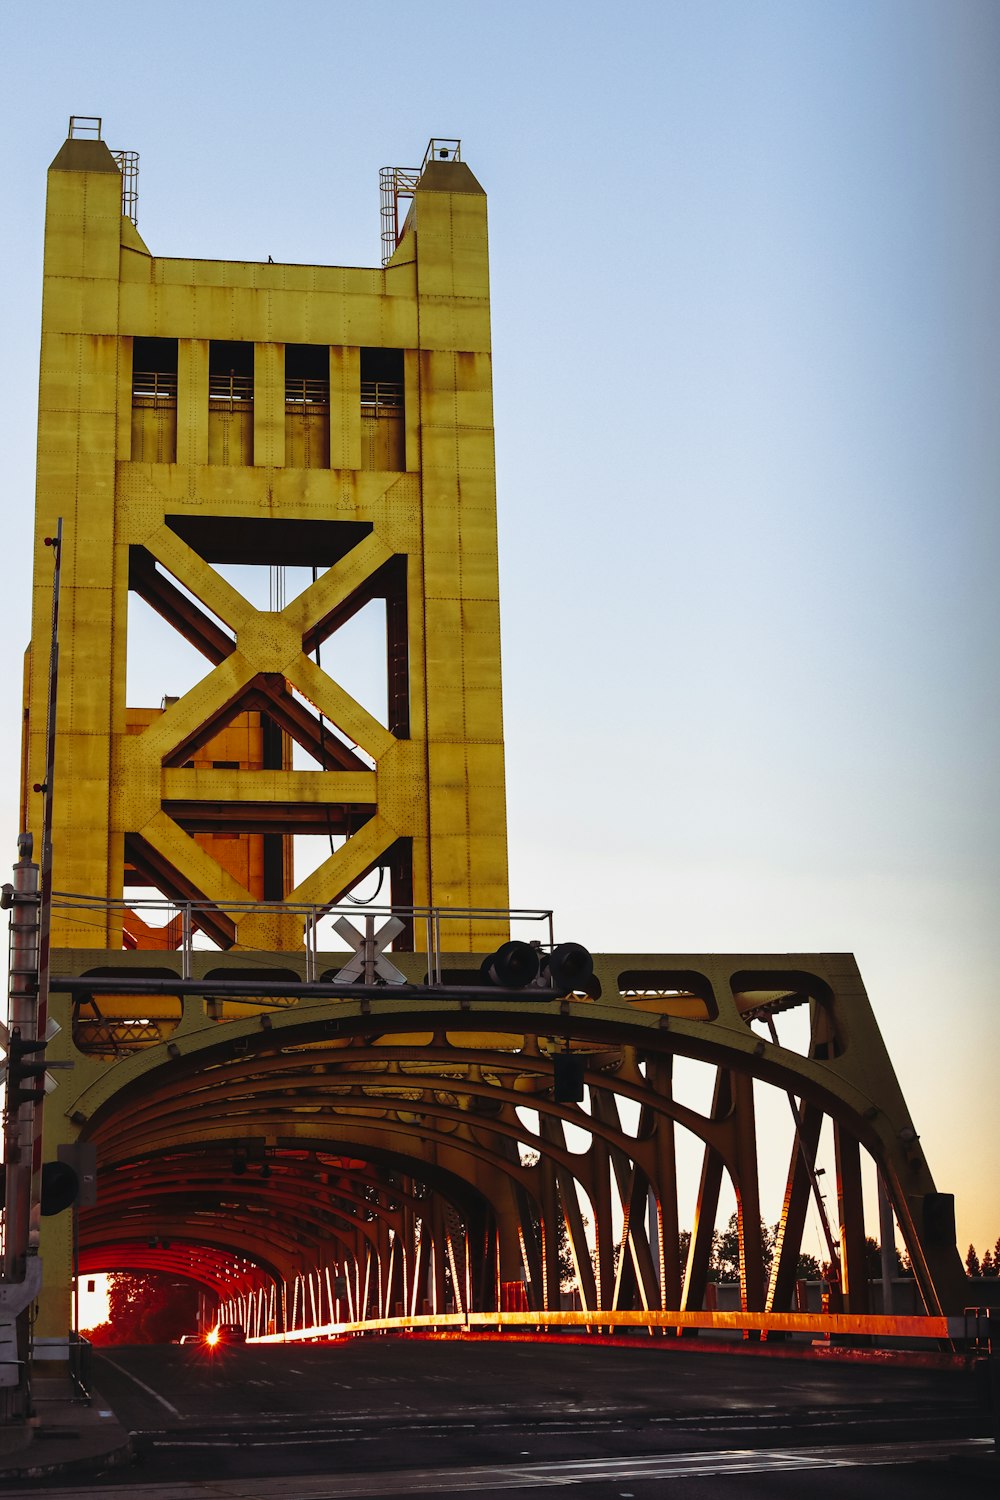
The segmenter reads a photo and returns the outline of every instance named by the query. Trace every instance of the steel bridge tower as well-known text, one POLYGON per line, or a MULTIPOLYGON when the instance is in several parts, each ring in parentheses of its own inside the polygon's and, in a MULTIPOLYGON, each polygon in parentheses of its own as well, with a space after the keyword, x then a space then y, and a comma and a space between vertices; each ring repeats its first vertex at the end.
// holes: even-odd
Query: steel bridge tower
MULTIPOLYGON (((899 1230, 927 1314, 960 1308, 963 1282, 947 1195, 937 1193, 852 954, 599 954, 588 983, 517 995, 484 993, 480 964, 509 935, 485 196, 454 141, 433 142, 420 170, 382 172, 384 265, 371 268, 160 258, 135 228, 136 154, 110 152, 96 122, 75 121, 50 170, 46 218, 32 636, 26 667, 23 829, 41 830, 53 569, 49 539, 62 522, 58 708, 54 728, 51 1013, 60 1027, 45 1057, 62 1067, 44 1109, 46 1160, 80 1142, 97 1151, 97 1202, 79 1212, 79 1268, 162 1270, 238 1296, 258 1330, 286 1318, 289 1289, 322 1320, 422 1309, 560 1311, 567 1239, 580 1308, 702 1319, 723 1181, 737 1200, 741 1310, 749 1317, 790 1316, 823 1131, 831 1137, 839 1223, 826 1231, 846 1313, 870 1314, 863 1173, 880 1175, 886 1242, 899 1230), (344 953, 317 951, 316 917, 372 878, 399 916, 389 984, 352 986, 344 953), (769 1261, 762 1237, 755 1087, 779 1091, 789 1140, 780 1230, 769 1261), (380 693, 363 704, 343 683, 355 616, 377 614, 385 645, 380 693), (152 610, 203 663, 185 689, 138 642, 140 612, 152 610), (697 1198, 681 1217, 677 1140, 701 1154, 697 1198), (674 1065, 708 1069, 707 1109, 677 1098, 674 1065), (296 838, 321 841, 319 864, 296 868, 296 838), (806 1022, 796 1047, 775 1023, 795 1008, 806 1022)), ((55 1359, 65 1353, 75 1250, 69 1214, 41 1222, 44 1285, 36 1331, 55 1359)))
MULTIPOLYGON (((123 209, 123 173, 104 140, 77 135, 78 124, 50 167, 46 222, 40 388, 34 613, 26 676, 23 827, 40 827, 39 784, 43 783, 51 563, 43 542, 64 521, 54 886, 117 903, 105 930, 55 919, 57 946, 170 946, 124 900, 133 887, 201 903, 200 923, 223 948, 278 950, 301 944, 301 920, 253 907, 260 899, 322 906, 346 895, 371 871, 384 871, 393 906, 504 909, 508 903, 485 193, 453 145, 425 162, 398 245, 382 269, 168 259, 151 254, 123 209), (385 613, 385 680, 375 712, 338 684, 340 629, 374 600, 385 613), (204 660, 201 678, 179 695, 152 660, 129 661, 129 594, 151 606, 204 660), (304 876, 293 870, 291 834, 327 838, 327 856, 304 876), (126 701, 126 670, 131 664, 164 706, 126 701), (286 604, 279 583, 295 575, 303 584, 286 604), (253 575, 272 582, 266 603, 253 575)), ((449 924, 444 940, 449 947, 493 946, 499 929, 488 921, 449 924)))

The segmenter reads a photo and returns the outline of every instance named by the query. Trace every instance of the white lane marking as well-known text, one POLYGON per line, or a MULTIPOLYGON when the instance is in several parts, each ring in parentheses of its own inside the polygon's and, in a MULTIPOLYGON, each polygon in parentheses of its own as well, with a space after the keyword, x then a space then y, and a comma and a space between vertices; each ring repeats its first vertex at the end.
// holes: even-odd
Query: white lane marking
POLYGON ((103 1353, 100 1358, 111 1367, 131 1380, 176 1417, 181 1417, 182 1413, 163 1396, 130 1371, 103 1353))
MULTIPOLYGON (((218 1436, 210 1438, 188 1437, 182 1434, 153 1439, 150 1446, 158 1449, 223 1448, 240 1449, 319 1446, 332 1446, 342 1442, 367 1443, 384 1443, 384 1433, 363 1433, 358 1430, 346 1429, 334 1434, 308 1431, 264 1438, 218 1436)), ((441 1428, 426 1426, 421 1428, 421 1435, 449 1437, 456 1431, 454 1427, 441 1428)), ((474 1430, 474 1424, 463 1424, 470 1430, 474 1430)))
MULTIPOLYGON (((508 1490, 568 1487, 597 1478, 650 1479, 841 1467, 896 1465, 939 1460, 952 1456, 986 1454, 992 1446, 992 1438, 978 1438, 915 1443, 793 1450, 732 1450, 722 1453, 671 1454, 639 1459, 608 1459, 531 1465, 397 1471, 390 1475, 393 1494, 436 1496, 491 1490, 508 1490)), ((130 1484, 129 1494, 139 1500, 287 1500, 291 1481, 297 1500, 349 1500, 353 1497, 381 1500, 389 1477, 385 1472, 336 1476, 322 1475, 252 1479, 130 1484)), ((95 1490, 59 1488, 59 1500, 94 1500, 95 1490)), ((35 1488, 5 1491, 5 1500, 37 1500, 38 1492, 35 1488)))

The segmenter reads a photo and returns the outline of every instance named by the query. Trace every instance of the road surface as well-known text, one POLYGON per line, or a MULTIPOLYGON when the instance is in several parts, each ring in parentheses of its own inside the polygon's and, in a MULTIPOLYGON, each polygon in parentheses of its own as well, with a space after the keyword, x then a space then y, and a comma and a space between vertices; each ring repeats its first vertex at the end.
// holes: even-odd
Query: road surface
MULTIPOLYGON (((197 1345, 118 1348, 95 1352, 95 1384, 121 1421, 135 1434, 138 1466, 74 1482, 54 1481, 47 1488, 65 1499, 127 1493, 141 1500, 338 1500, 348 1496, 391 1497, 475 1494, 479 1500, 557 1488, 580 1500, 611 1496, 703 1500, 725 1497, 878 1496, 879 1500, 997 1493, 987 1425, 967 1376, 954 1372, 679 1351, 675 1346, 626 1348, 552 1344, 364 1339, 338 1345, 225 1347, 209 1353, 197 1345)), ((39 1492, 27 1484, 10 1495, 39 1492)))

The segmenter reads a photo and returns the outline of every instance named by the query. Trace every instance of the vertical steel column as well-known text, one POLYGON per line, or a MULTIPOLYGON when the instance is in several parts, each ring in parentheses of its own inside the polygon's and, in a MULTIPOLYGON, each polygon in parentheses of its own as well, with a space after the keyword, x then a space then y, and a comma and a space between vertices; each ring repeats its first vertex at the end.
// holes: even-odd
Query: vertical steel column
POLYGON ((455 1238, 450 1224, 446 1224, 445 1236, 446 1240, 446 1248, 451 1274, 452 1293, 456 1312, 463 1313, 467 1311, 465 1284, 465 1260, 464 1253, 461 1259, 455 1254, 455 1238))
POLYGON ((594 1196, 592 1202, 595 1218, 595 1244, 597 1259, 597 1307, 605 1311, 613 1308, 615 1285, 614 1247, 613 1240, 609 1151, 606 1143, 595 1135, 592 1139, 591 1156, 594 1196))
POLYGON ((403 1251, 402 1272, 401 1300, 405 1309, 410 1305, 412 1285, 415 1277, 417 1244, 416 1235, 416 1217, 409 1201, 413 1194, 413 1178, 405 1177, 402 1182, 402 1188, 407 1200, 403 1202, 400 1213, 402 1228, 402 1247, 403 1251))
POLYGON ((767 1298, 767 1311, 790 1312, 796 1277, 796 1270, 801 1247, 823 1117, 823 1112, 814 1104, 804 1103, 795 1109, 796 1125, 767 1298))
MULTIPOLYGON (((699 1311, 703 1304, 712 1254, 715 1228, 724 1163, 717 1149, 706 1143, 695 1210, 681 1302, 681 1311, 699 1311)), ((733 1101, 732 1076, 729 1070, 720 1067, 717 1072, 711 1115, 713 1121, 722 1120, 731 1112, 733 1101)))
MULTIPOLYGON (((538 1200, 517 1181, 513 1181, 513 1192, 519 1220, 519 1232, 522 1260, 527 1276, 527 1284, 530 1289, 529 1306, 532 1310, 543 1310, 545 1306, 545 1292, 542 1246, 542 1221, 544 1217, 544 1206, 540 1206, 538 1200)), ((513 1142, 507 1142, 511 1151, 516 1157, 517 1149, 513 1142)), ((539 1168, 546 1159, 543 1151, 539 1168)))
POLYGON ((380 1194, 380 1212, 377 1216, 375 1226, 375 1241, 377 1249, 378 1276, 377 1281, 378 1315, 384 1317, 390 1314, 394 1292, 394 1283, 398 1275, 395 1266, 395 1235, 390 1238, 390 1228, 385 1212, 385 1194, 380 1194))
POLYGON ((841 1240, 841 1276, 845 1313, 862 1314, 869 1312, 869 1301, 864 1212, 859 1141, 834 1120, 834 1133, 838 1210, 841 1240))
MULTIPOLYGON (((656 1168, 655 1192, 660 1253, 661 1304, 663 1308, 680 1309, 682 1283, 679 1253, 679 1216, 677 1196, 675 1121, 666 1113, 658 1110, 655 1115, 654 1145, 656 1168)), ((647 1063, 647 1080, 656 1095, 666 1102, 672 1102, 673 1054, 649 1059, 647 1063)))
POLYGON ((542 1305, 545 1310, 559 1310, 561 1305, 559 1254, 559 1196, 554 1164, 543 1152, 537 1168, 541 1175, 541 1211, 542 1305))
MULTIPOLYGON (((628 1281, 634 1281, 634 1289, 645 1308, 656 1306, 658 1299, 658 1279, 648 1241, 644 1231, 644 1212, 648 1188, 648 1178, 621 1147, 611 1146, 609 1152, 622 1206, 624 1219, 619 1264, 617 1270, 614 1306, 621 1307, 620 1296, 628 1281)), ((616 1095, 611 1091, 591 1088, 591 1104, 595 1118, 623 1135, 616 1095)))
POLYGON ((445 1312, 445 1268, 446 1262, 444 1205, 440 1194, 435 1192, 430 1199, 430 1218, 429 1227, 433 1256, 430 1277, 431 1306, 434 1314, 439 1315, 445 1312))
POLYGON ((881 1168, 878 1168, 878 1195, 880 1250, 882 1281, 882 1315, 893 1315, 894 1295, 893 1279, 896 1271, 895 1226, 892 1208, 887 1188, 881 1168))
MULTIPOLYGON (((560 1164, 556 1168, 556 1178, 561 1212, 564 1218, 583 1308, 587 1310, 597 1307, 596 1279, 579 1200, 577 1178, 560 1164)), ((540 1137, 566 1151, 566 1142, 562 1119, 540 1112, 540 1137)))
POLYGON ((410 1315, 419 1315, 425 1310, 422 1305, 425 1301, 429 1304, 432 1299, 428 1297, 428 1283, 432 1267, 431 1251, 432 1243, 428 1214, 419 1220, 419 1236, 416 1240, 410 1304, 410 1315))
POLYGON ((734 1072, 733 1079, 735 1112, 734 1123, 736 1132, 735 1149, 737 1165, 737 1212, 740 1268, 741 1308, 748 1311, 764 1311, 766 1295, 757 1160, 753 1077, 741 1072, 734 1072))

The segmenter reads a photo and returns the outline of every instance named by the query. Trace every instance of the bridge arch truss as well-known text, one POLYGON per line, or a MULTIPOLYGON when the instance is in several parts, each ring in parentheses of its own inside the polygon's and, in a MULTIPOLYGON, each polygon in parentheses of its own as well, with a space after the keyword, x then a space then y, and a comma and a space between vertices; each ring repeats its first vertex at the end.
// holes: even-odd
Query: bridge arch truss
MULTIPOLYGON (((585 1310, 698 1310, 705 1302, 719 1208, 728 1183, 736 1203, 741 1309, 750 1312, 789 1312, 812 1207, 821 1134, 830 1131, 835 1162, 837 1270, 846 1313, 871 1312, 862 1165, 870 1157, 884 1184, 926 1313, 958 1310, 962 1269, 955 1248, 934 1234, 935 1185, 851 955, 615 955, 598 957, 592 993, 553 999, 485 995, 477 985, 447 984, 432 996, 385 984, 364 995, 314 996, 307 982, 295 999, 248 1000, 246 1015, 219 1023, 208 980, 176 984, 180 1025, 111 1058, 99 1056, 75 980, 81 1088, 63 1117, 99 1152, 99 1203, 79 1215, 82 1268, 172 1269, 200 1280, 262 1332, 282 1330, 295 1317, 318 1321, 497 1310, 552 1311, 568 1302, 585 1310), (780 1214, 773 1245, 763 1232, 758 1111, 768 1092, 784 1096, 790 1130, 780 1214), (678 1149, 681 1138, 697 1143, 700 1159, 690 1220, 682 1222, 678 1149), (711 1074, 711 1103, 694 1107, 676 1078, 695 1063, 711 1074), (795 1008, 801 1051, 780 1042, 774 1019, 795 1008), (566 1056, 583 1098, 566 1098, 566 1056)), ((120 984, 140 972, 123 955, 120 984)), ((418 982, 415 957, 397 956, 418 982)))

